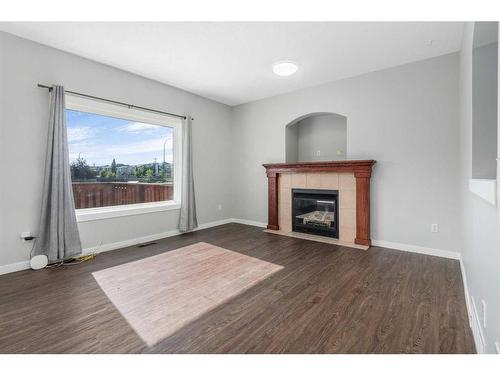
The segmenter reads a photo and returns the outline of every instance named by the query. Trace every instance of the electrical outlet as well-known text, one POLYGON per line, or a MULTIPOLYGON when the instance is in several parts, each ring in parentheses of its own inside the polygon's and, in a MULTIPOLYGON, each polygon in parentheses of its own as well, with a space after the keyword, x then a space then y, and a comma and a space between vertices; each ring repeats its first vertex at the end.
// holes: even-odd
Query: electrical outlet
POLYGON ((487 324, 487 317, 486 302, 483 300, 481 300, 482 309, 483 315, 483 328, 485 328, 486 330, 487 324))
POLYGON ((218 206, 218 210, 221 211, 222 210, 222 206, 220 203, 218 206))
POLYGON ((433 233, 437 233, 439 232, 439 228, 438 224, 431 224, 431 232, 433 233))
POLYGON ((319 150, 316 151, 316 156, 321 156, 321 151, 319 150))

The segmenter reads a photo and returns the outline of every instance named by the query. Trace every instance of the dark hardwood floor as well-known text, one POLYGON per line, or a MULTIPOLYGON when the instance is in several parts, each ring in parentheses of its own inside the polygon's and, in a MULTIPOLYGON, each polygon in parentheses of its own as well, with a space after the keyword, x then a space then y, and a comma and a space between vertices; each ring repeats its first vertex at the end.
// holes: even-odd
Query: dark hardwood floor
POLYGON ((131 247, 101 254, 93 261, 74 266, 36 271, 29 270, 0 276, 0 353, 6 353, 474 353, 474 344, 468 324, 459 261, 374 247, 365 251, 265 233, 260 228, 238 224, 228 224, 222 226, 168 238, 146 247, 131 247), (263 281, 201 316, 152 347, 147 347, 105 295, 93 277, 92 272, 147 257, 202 241, 280 265, 284 268, 263 281))

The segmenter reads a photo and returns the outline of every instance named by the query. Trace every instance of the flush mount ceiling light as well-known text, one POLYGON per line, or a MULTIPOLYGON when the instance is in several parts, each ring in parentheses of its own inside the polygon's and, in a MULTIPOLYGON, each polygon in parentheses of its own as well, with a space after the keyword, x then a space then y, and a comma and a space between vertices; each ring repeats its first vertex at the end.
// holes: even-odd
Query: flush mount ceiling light
POLYGON ((279 61, 275 63, 274 63, 272 68, 274 73, 280 76, 289 76, 295 73, 298 69, 298 65, 295 63, 291 61, 279 61))

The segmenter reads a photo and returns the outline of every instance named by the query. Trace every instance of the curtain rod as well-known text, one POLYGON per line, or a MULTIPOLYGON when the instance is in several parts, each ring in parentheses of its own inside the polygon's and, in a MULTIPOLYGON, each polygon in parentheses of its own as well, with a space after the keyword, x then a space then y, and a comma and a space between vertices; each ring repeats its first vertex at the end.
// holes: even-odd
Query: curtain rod
MULTIPOLYGON (((76 92, 67 90, 65 90, 66 93, 97 100, 111 103, 127 107, 131 109, 137 109, 167 115, 179 118, 186 119, 186 116, 173 113, 166 112, 148 108, 134 105, 127 103, 117 101, 103 98, 86 94, 76 92)), ((53 90, 51 86, 40 84, 40 83, 36 85, 41 88, 48 89, 49 91, 53 90)))

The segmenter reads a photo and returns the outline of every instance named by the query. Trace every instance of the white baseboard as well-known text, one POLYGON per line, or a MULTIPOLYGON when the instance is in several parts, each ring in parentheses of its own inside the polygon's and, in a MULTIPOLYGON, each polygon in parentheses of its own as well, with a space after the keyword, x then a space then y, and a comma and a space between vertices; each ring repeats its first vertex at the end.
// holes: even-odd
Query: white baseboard
POLYGON ((472 314, 472 310, 470 304, 470 294, 469 294, 467 278, 463 259, 461 258, 459 259, 460 263, 461 273, 465 298, 468 317, 470 327, 472 327, 472 318, 473 318, 472 314))
POLYGON ((224 219, 207 223, 203 224, 200 224, 195 230, 195 231, 209 228, 213 227, 230 223, 234 222, 234 219, 230 218, 228 219, 224 219))
MULTIPOLYGON (((168 231, 155 234, 102 245, 83 249, 83 254, 98 253, 114 250, 139 244, 153 241, 181 234, 177 229, 168 231)), ((372 245, 377 246, 406 251, 455 259, 460 259, 460 253, 443 250, 427 248, 418 246, 391 242, 387 241, 373 240, 372 245)), ((235 218, 231 218, 202 224, 195 230, 205 229, 233 222, 248 225, 266 228, 268 224, 261 222, 235 218)), ((0 274, 4 274, 18 271, 30 268, 29 260, 21 262, 0 266, 0 274)))
POLYGON ((30 268, 30 261, 21 261, 23 262, 19 262, 5 265, 0 265, 0 275, 19 271, 24 270, 30 268))
MULTIPOLYGON (((165 238, 181 234, 178 229, 150 235, 126 240, 82 249, 82 254, 100 253, 117 249, 154 241, 165 238)), ((19 271, 29 269, 30 267, 30 260, 4 265, 0 265, 0 275, 19 271)), ((225 219, 202 224, 201 224, 194 230, 200 230, 209 228, 229 223, 234 222, 234 219, 225 219)))
POLYGON ((127 247, 158 240, 162 238, 170 237, 179 234, 179 230, 173 230, 171 231, 163 232, 152 235, 135 238, 117 242, 105 244, 93 247, 90 247, 82 249, 82 254, 85 255, 94 253, 95 254, 115 250, 121 248, 127 247))
POLYGON ((470 301, 471 311, 471 328, 476 348, 477 354, 485 354, 485 346, 486 344, 479 316, 475 302, 473 297, 471 295, 470 301))
MULTIPOLYGON (((99 253, 109 251, 140 244, 159 240, 165 238, 175 236, 181 234, 180 230, 175 229, 175 230, 168 231, 131 239, 123 241, 106 244, 100 246, 87 248, 83 249, 82 254, 99 253)), ((233 222, 232 219, 224 219, 222 220, 201 224, 193 231, 196 231, 213 227, 233 222)))
POLYGON ((407 244, 398 243, 380 240, 372 240, 372 245, 375 246, 383 247, 398 250, 416 253, 447 258, 459 260, 461 258, 460 253, 452 251, 430 248, 407 244))
POLYGON ((475 302, 473 298, 469 293, 468 285, 465 267, 463 259, 461 257, 460 261, 461 271, 467 311, 469 323, 473 336, 477 353, 481 354, 485 353, 485 342, 484 335, 477 310, 475 302))
MULTIPOLYGON (((83 254, 97 253, 114 250, 121 248, 149 242, 181 234, 177 229, 174 230, 168 231, 155 234, 102 245, 83 249, 83 254)), ((397 243, 387 241, 373 240, 372 245, 377 246, 406 251, 455 259, 460 259, 460 254, 455 252, 443 250, 422 247, 413 245, 397 243)), ((196 230, 205 229, 233 222, 248 225, 266 228, 268 224, 261 222, 235 218, 230 218, 198 225, 200 226, 196 230)), ((0 266, 0 274, 14 272, 29 268, 29 261, 22 262, 0 266)))
POLYGON ((232 217, 231 222, 248 225, 260 227, 265 228, 267 228, 267 223, 260 222, 242 219, 233 218, 232 217))

